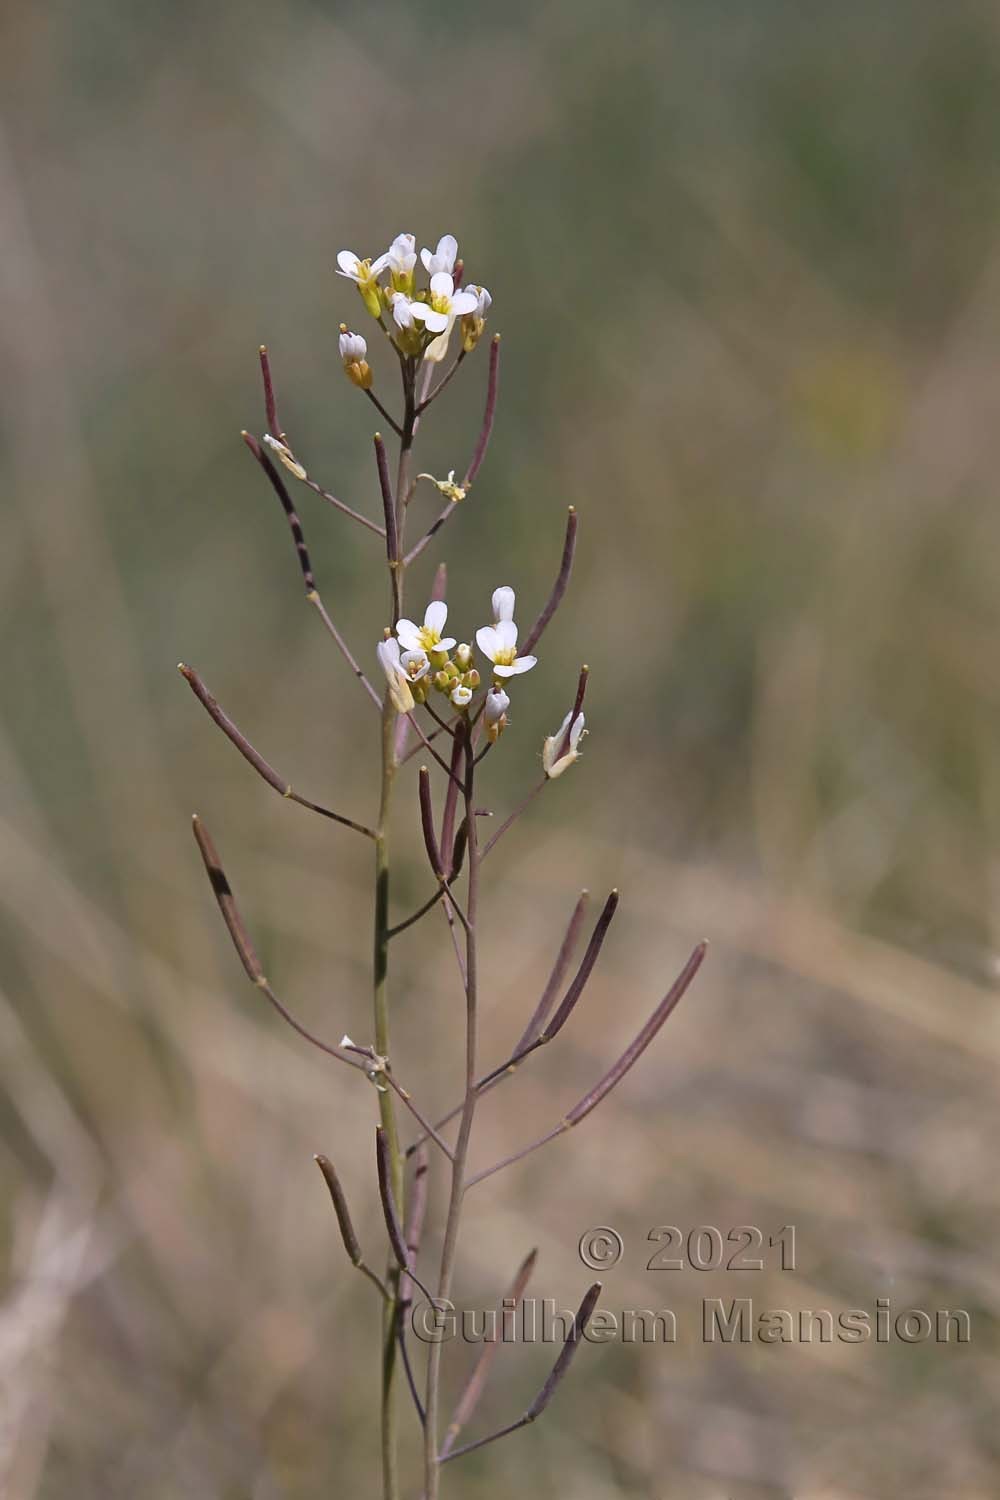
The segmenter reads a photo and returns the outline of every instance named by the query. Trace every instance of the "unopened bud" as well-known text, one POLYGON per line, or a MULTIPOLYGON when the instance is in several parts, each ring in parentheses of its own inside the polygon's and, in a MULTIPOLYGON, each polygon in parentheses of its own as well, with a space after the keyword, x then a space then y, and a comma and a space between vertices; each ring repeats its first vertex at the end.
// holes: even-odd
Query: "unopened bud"
POLYGON ((501 688, 493 688, 487 695, 484 710, 484 716, 487 738, 490 744, 495 744, 507 723, 507 710, 510 704, 509 695, 501 688))
POLYGON ((455 648, 454 655, 454 659, 457 666, 463 672, 469 669, 473 660, 473 653, 469 644, 465 643, 461 643, 455 648))
POLYGON ((345 363, 345 371, 351 382, 361 389, 369 391, 373 382, 373 374, 367 360, 345 363))

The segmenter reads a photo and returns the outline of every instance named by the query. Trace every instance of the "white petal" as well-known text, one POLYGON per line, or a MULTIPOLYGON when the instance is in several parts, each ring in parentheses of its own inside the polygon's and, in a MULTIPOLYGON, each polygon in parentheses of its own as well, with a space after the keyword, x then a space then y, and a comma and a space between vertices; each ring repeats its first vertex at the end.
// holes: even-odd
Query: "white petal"
POLYGON ((503 649, 515 648, 517 642, 518 630, 517 626, 513 620, 505 617, 496 622, 496 635, 503 649))
POLYGON ((443 629, 448 615, 447 604, 442 599, 430 602, 425 612, 424 625, 439 635, 443 629))
POLYGON ((455 316, 460 316, 478 309, 478 299, 475 294, 465 291, 460 291, 451 298, 451 310, 455 316))
POLYGON ((432 269, 431 264, 434 257, 431 251, 427 248, 422 248, 420 254, 420 258, 425 269, 430 273, 432 269))
POLYGON ((352 279, 357 279, 359 264, 359 259, 355 253, 348 250, 343 250, 337 253, 337 261, 340 273, 352 279))
POLYGON ((394 638, 390 637, 379 642, 377 646, 377 657, 389 681, 392 682, 398 675, 400 668, 400 650, 398 641, 394 638))
POLYGON ((452 650, 456 644, 456 639, 451 637, 442 637, 433 649, 447 652, 452 650))
POLYGON ((532 669, 537 663, 537 658, 531 654, 523 657, 517 657, 509 671, 515 675, 519 675, 532 669))
POLYGON ((473 695, 472 690, 462 684, 458 684, 452 690, 450 694, 450 699, 453 704, 458 707, 465 707, 471 700, 473 695))
POLYGON ((585 719, 582 712, 576 716, 570 731, 569 743, 572 750, 575 750, 578 743, 584 730, 585 724, 585 719))
POLYGON ((495 621, 512 621, 513 617, 516 597, 513 589, 509 586, 501 586, 492 593, 492 607, 495 621))
POLYGON ((448 272, 438 272, 431 277, 430 284, 431 295, 447 298, 450 302, 454 291, 454 284, 453 277, 448 272))
POLYGON ((490 691, 487 696, 485 706, 485 717, 487 724, 492 724, 497 722, 510 706, 509 696, 501 689, 490 691))
POLYGON ((424 354, 424 361, 434 363, 443 360, 447 352, 454 321, 449 320, 446 329, 429 344, 424 354))
POLYGON ((458 244, 456 238, 449 234, 439 238, 436 251, 436 259, 443 269, 449 272, 453 272, 458 250, 458 244))
POLYGON ((403 650, 414 651, 423 649, 420 634, 420 627, 408 619, 400 619, 397 623, 398 646, 402 646, 403 650))
POLYGON ((494 664, 493 669, 494 675, 501 678, 509 678, 518 675, 518 665, 507 666, 494 664))
POLYGON ((476 641, 480 650, 490 661, 494 661, 497 654, 502 647, 495 626, 485 626, 478 629, 476 633, 476 641))
POLYGON ((426 309, 423 320, 428 331, 435 333, 442 333, 449 329, 452 321, 449 316, 431 309, 426 309))

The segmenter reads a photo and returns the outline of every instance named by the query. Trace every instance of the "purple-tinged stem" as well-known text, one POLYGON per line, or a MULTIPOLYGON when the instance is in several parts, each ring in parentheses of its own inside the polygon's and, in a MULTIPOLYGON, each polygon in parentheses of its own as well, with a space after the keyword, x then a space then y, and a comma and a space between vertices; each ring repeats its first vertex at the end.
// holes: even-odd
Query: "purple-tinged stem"
POLYGON ((334 1167, 326 1156, 317 1153, 314 1158, 324 1178, 332 1200, 345 1250, 351 1263, 373 1283, 386 1301, 390 1301, 390 1295, 383 1281, 364 1261, 359 1241, 355 1232, 344 1192, 334 1167))
POLYGON ((364 390, 364 393, 397 435, 402 437, 402 428, 399 424, 376 395, 373 390, 369 388, 364 390))
POLYGON ((373 839, 375 835, 373 830, 299 795, 255 749, 224 711, 209 691, 195 669, 181 662, 178 669, 211 718, 265 782, 285 798, 373 839))
POLYGON ((673 1010, 686 991, 703 961, 707 944, 701 941, 696 947, 679 975, 635 1039, 591 1091, 582 1098, 553 1130, 510 1156, 469 1178, 466 1186, 471 1187, 520 1160, 580 1123, 620 1082, 654 1039, 673 1010))
POLYGON ((461 789, 458 778, 463 752, 462 735, 454 730, 449 772, 449 781, 447 785, 441 827, 441 848, 448 850, 453 847, 458 794, 461 789))
MULTIPOLYGON (((474 760, 470 728, 466 724, 463 731, 465 771, 464 802, 468 833, 468 853, 467 913, 465 919, 466 950, 464 967, 466 1006, 465 1095, 453 1158, 451 1184, 437 1286, 439 1303, 449 1298, 453 1279, 462 1206, 466 1189, 467 1161, 477 1097, 475 1084, 477 1067, 478 1033, 478 983, 477 928, 480 856, 478 846, 474 796, 474 760)), ((424 1483, 426 1500, 438 1500, 440 1474, 438 1455, 438 1417, 440 1394, 441 1344, 433 1341, 428 1352, 425 1408, 424 1483)))
POLYGON ((425 1117, 413 1100, 413 1096, 397 1079, 388 1060, 380 1055, 370 1046, 362 1047, 345 1039, 345 1050, 355 1056, 367 1060, 369 1077, 376 1082, 381 1077, 397 1095, 425 1133, 421 1140, 432 1139, 450 1160, 452 1156, 451 1149, 425 1117))
POLYGON ((348 1053, 323 1041, 302 1025, 277 997, 267 980, 237 905, 214 842, 198 816, 193 815, 192 827, 212 889, 234 946, 248 976, 255 986, 262 991, 277 1012, 300 1036, 326 1054, 354 1067, 363 1068, 364 1064, 348 1053))
POLYGON ((278 417, 267 346, 261 345, 259 349, 259 353, 264 393, 265 412, 268 431, 282 442, 285 436, 278 417))
MULTIPOLYGON (((416 1150, 412 1184, 407 1203, 404 1231, 409 1265, 416 1265, 422 1240, 428 1196, 429 1176, 429 1156, 425 1145, 416 1150)), ((399 1294, 401 1309, 404 1313, 412 1301, 411 1279, 408 1271, 401 1276, 399 1294)))
POLYGON ((491 341, 488 370, 487 394, 482 427, 469 466, 463 479, 461 487, 467 491, 475 481, 489 445, 497 406, 500 345, 500 334, 495 334, 491 341))
POLYGON ((432 870, 439 880, 445 876, 445 871, 438 846, 435 832, 429 770, 426 766, 420 766, 418 780, 421 823, 425 847, 432 870))
POLYGON ((401 613, 401 576, 397 520, 386 449, 380 434, 376 433, 374 439, 376 461, 384 512, 387 561, 391 581, 393 624, 394 630, 401 613))
POLYGON ((504 1437, 535 1421, 545 1410, 566 1373, 579 1345, 602 1289, 602 1284, 598 1282, 590 1287, 582 1300, 569 1335, 563 1345, 550 1373, 538 1394, 527 1410, 517 1421, 490 1435, 447 1453, 442 1452, 439 1462, 443 1463, 472 1452, 504 1437))
MULTIPOLYGON (((491 1367, 501 1344, 496 1338, 483 1341, 482 1348, 466 1384, 459 1397, 441 1447, 439 1461, 443 1462, 452 1450, 459 1434, 473 1415, 485 1388, 491 1367)), ((537 1260, 537 1249, 533 1249, 522 1263, 503 1299, 502 1310, 517 1310, 537 1260)))
POLYGON ((546 1043, 554 1039, 564 1026, 582 993, 595 966, 608 931, 618 907, 620 898, 618 890, 614 889, 609 895, 597 921, 578 969, 551 1021, 541 1027, 534 1041, 538 1043, 546 1043))
POLYGON ((488 841, 483 850, 483 859, 487 856, 501 838, 517 820, 547 784, 548 778, 546 777, 535 786, 509 816, 488 841))
MULTIPOLYGON (((357 677, 381 713, 382 701, 366 677, 328 613, 317 589, 301 524, 284 482, 258 441, 252 434, 245 431, 241 434, 247 446, 266 474, 285 512, 291 531, 305 587, 307 600, 316 608, 325 627, 331 635, 355 676, 357 677)), ((381 536, 381 528, 377 528, 381 536)))
POLYGON ((382 527, 359 512, 347 505, 307 475, 301 482, 318 496, 342 513, 347 515, 378 536, 383 538, 384 532, 382 527))
POLYGON ((575 507, 569 506, 563 549, 559 570, 550 595, 539 616, 518 649, 520 655, 529 654, 537 643, 563 599, 571 575, 576 545, 578 518, 575 507))
POLYGON ((444 390, 454 377, 466 357, 464 346, 460 351, 439 383, 418 405, 416 409, 416 414, 418 418, 422 415, 444 390))
POLYGON ((558 993, 561 988, 578 939, 590 893, 583 889, 576 903, 550 975, 534 1012, 513 1050, 514 1057, 536 1039, 551 1011, 558 993))
MULTIPOLYGON (((249 449, 264 470, 282 502, 291 523, 295 512, 288 491, 258 439, 252 434, 243 429, 241 436, 249 449)), ((382 528, 332 495, 307 476, 301 482, 340 511, 381 537, 385 535, 382 528)), ((304 547, 300 553, 300 564, 303 563, 304 547)), ((304 560, 304 571, 308 564, 307 556, 304 560)), ((296 536, 296 545, 302 538, 296 536)), ((293 524, 293 536, 296 529, 293 524)), ((299 521, 296 515, 295 524, 299 521)))
MULTIPOLYGON (((582 919, 587 893, 582 894, 577 904, 549 982, 521 1039, 508 1059, 478 1080, 476 1087, 480 1096, 514 1073, 521 1063, 534 1052, 555 1039, 569 1018, 579 999, 595 965, 619 900, 616 889, 610 895, 599 917, 576 974, 550 1024, 545 1025, 558 989, 561 985, 582 919)), ((455 1107, 438 1121, 435 1128, 439 1130, 449 1123, 460 1112, 461 1105, 455 1107)), ((417 1149, 418 1141, 409 1150, 417 1149)))
POLYGON ((410 1273, 410 1266, 403 1231, 399 1219, 392 1187, 389 1152, 384 1129, 380 1124, 376 1129, 376 1152, 379 1193, 390 1244, 399 1268, 410 1273))

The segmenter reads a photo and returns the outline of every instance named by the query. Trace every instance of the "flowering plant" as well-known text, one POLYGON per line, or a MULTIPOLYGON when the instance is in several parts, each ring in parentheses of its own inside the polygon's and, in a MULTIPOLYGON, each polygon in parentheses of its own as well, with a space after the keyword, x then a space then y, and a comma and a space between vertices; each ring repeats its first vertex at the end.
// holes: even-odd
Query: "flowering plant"
MULTIPOLYGON (((442 1342, 431 1339, 423 1372, 415 1368, 408 1342, 408 1316, 416 1287, 440 1314, 449 1306, 464 1200, 469 1190, 581 1122, 616 1087, 657 1034, 694 977, 705 951, 700 944, 626 1050, 551 1131, 501 1161, 470 1173, 469 1153, 477 1102, 566 1025, 594 968, 618 904, 617 891, 608 896, 572 978, 570 972, 585 916, 586 892, 577 900, 546 987, 518 1042, 501 1065, 481 1071, 477 1043, 480 978, 477 946, 483 862, 536 795, 580 759, 588 668, 581 668, 572 707, 541 749, 541 779, 489 839, 480 840, 476 787, 481 765, 511 728, 512 702, 529 686, 516 682, 538 664, 534 652, 565 594, 574 561, 578 514, 569 507, 561 559, 550 595, 528 630, 518 629, 514 588, 504 583, 491 592, 491 619, 464 640, 449 633, 445 564, 439 565, 420 619, 403 614, 405 577, 468 497, 487 453, 497 403, 500 339, 490 341, 484 417, 462 481, 412 472, 412 456, 420 422, 479 344, 493 301, 485 287, 466 285, 456 239, 448 234, 418 256, 427 284, 418 286, 416 239, 400 233, 383 255, 363 259, 346 249, 337 256, 338 274, 354 283, 363 306, 399 364, 403 410, 395 417, 378 393, 365 337, 341 324, 338 349, 348 380, 368 398, 399 441, 394 477, 381 433, 373 437, 382 508, 381 523, 347 504, 313 480, 279 421, 268 351, 260 348, 267 432, 242 436, 286 514, 308 600, 380 718, 381 776, 378 814, 367 824, 299 795, 223 711, 193 667, 179 668, 214 722, 263 779, 284 797, 370 840, 374 847, 374 965, 372 1042, 332 1044, 307 1030, 272 989, 241 916, 214 843, 199 817, 193 828, 223 919, 249 979, 302 1038, 369 1079, 376 1088, 375 1178, 387 1235, 387 1265, 378 1271, 365 1260, 335 1167, 324 1154, 316 1157, 330 1192, 345 1250, 352 1264, 370 1280, 381 1301, 381 1443, 383 1496, 399 1500, 397 1388, 403 1371, 422 1438, 424 1500, 436 1500, 444 1465, 533 1421, 541 1414, 569 1366, 601 1291, 599 1282, 589 1287, 548 1380, 519 1418, 497 1432, 457 1445, 482 1392, 495 1346, 487 1344, 441 1432, 442 1342), (466 1008, 465 1070, 460 1102, 435 1120, 403 1085, 390 1044, 389 967, 393 940, 438 907, 453 937, 466 1008), (354 655, 322 600, 285 473, 379 539, 385 550, 391 620, 370 650, 385 683, 381 690, 354 655), (422 753, 415 789, 433 889, 424 903, 402 920, 390 917, 389 821, 400 773, 422 753), (449 1179, 440 1261, 433 1277, 420 1262, 432 1146, 449 1179), (446 504, 409 549, 404 534, 420 480, 436 487, 446 504), (401 1110, 414 1122, 412 1139, 403 1144, 401 1110), (440 813, 436 812, 432 772, 441 778, 440 813), (458 344, 447 370, 437 374, 453 343, 458 344)), ((504 1306, 518 1305, 534 1263, 532 1251, 515 1278, 504 1306)))

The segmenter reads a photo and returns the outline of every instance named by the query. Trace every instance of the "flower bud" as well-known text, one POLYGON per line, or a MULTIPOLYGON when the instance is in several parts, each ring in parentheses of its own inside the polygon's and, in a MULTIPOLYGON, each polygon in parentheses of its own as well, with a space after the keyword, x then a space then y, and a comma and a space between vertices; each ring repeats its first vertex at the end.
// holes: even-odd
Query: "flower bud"
POLYGON ((474 349, 484 331, 485 319, 492 301, 491 295, 484 287, 470 284, 463 289, 477 297, 477 306, 462 317, 461 324, 463 350, 468 353, 474 349))
POLYGON ((465 708, 471 700, 473 695, 471 689, 459 682, 452 689, 450 695, 450 700, 454 706, 461 708, 465 708))
POLYGON ((475 691, 480 685, 480 674, 477 669, 473 668, 465 673, 462 679, 466 686, 475 691))
POLYGON ((350 380, 360 389, 369 390, 373 382, 373 373, 367 361, 362 360, 345 365, 345 370, 350 380))
POLYGON ((507 710, 510 705, 510 698, 502 688, 492 688, 487 695, 484 710, 487 740, 494 745, 507 724, 507 710))
POLYGON ((473 660, 473 655, 471 647, 466 643, 461 643, 455 648, 454 657, 455 663, 459 670, 465 672, 470 668, 473 660))
POLYGON ((347 376, 359 388, 366 390, 371 389, 373 378, 371 369, 366 359, 367 349, 366 341, 361 335, 350 332, 344 324, 340 325, 339 350, 347 376))

